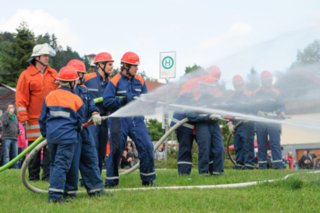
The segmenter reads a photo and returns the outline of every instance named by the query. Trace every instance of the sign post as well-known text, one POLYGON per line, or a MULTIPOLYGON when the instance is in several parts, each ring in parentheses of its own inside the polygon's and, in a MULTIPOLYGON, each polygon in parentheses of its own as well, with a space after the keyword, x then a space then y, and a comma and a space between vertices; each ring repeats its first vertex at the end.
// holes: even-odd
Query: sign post
MULTIPOLYGON (((165 79, 166 81, 167 84, 170 78, 175 78, 176 76, 176 52, 174 51, 170 51, 172 52, 160 52, 160 79, 165 79)), ((166 132, 168 131, 169 124, 168 123, 168 113, 165 113, 163 116, 163 120, 162 125, 166 132)), ((166 139, 165 146, 165 159, 167 159, 168 153, 168 146, 167 141, 166 139)))
POLYGON ((174 51, 170 51, 172 52, 160 52, 160 78, 168 80, 170 78, 175 78, 176 76, 176 52, 174 51))

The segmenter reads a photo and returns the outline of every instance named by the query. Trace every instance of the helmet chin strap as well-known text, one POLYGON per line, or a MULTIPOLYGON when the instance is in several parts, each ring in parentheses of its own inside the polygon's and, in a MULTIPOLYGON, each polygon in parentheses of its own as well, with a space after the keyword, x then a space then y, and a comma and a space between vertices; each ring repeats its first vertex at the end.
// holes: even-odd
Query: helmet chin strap
POLYGON ((104 73, 106 78, 109 76, 107 72, 105 70, 107 62, 106 62, 104 63, 103 64, 103 68, 100 64, 99 62, 98 67, 99 68, 101 68, 103 72, 104 73))
POLYGON ((42 65, 43 67, 44 65, 44 71, 46 69, 48 65, 45 64, 39 60, 35 58, 35 61, 42 65))
POLYGON ((132 78, 135 76, 133 75, 129 72, 129 71, 132 65, 128 64, 127 63, 128 68, 127 66, 126 72, 129 77, 132 78))
POLYGON ((76 83, 76 81, 70 81, 69 84, 72 94, 74 91, 73 91, 75 87, 76 83))
POLYGON ((84 75, 80 75, 82 74, 79 72, 78 73, 79 79, 79 83, 80 85, 84 84, 84 75))

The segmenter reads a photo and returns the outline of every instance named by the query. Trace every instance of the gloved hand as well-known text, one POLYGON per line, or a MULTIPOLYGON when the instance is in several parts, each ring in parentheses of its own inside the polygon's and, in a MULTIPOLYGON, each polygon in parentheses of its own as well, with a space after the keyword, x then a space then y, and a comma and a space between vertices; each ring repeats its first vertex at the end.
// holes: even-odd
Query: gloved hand
POLYGON ((127 102, 135 101, 134 100, 138 97, 131 94, 127 94, 127 102))
POLYGON ((102 119, 99 113, 95 112, 93 114, 92 112, 92 117, 91 118, 94 125, 101 125, 102 119))
POLYGON ((216 121, 217 121, 222 118, 222 116, 218 114, 212 114, 209 116, 211 120, 216 121))
POLYGON ((232 122, 228 122, 227 125, 228 127, 230 132, 234 132, 234 124, 233 126, 232 122))
POLYGON ((124 96, 120 98, 120 102, 121 106, 123 106, 127 104, 128 103, 128 99, 127 96, 124 96))
POLYGON ((278 112, 277 115, 279 119, 285 119, 286 118, 286 114, 283 112, 278 112))
POLYGON ((258 116, 265 117, 266 115, 266 113, 261 111, 258 111, 257 114, 258 116))

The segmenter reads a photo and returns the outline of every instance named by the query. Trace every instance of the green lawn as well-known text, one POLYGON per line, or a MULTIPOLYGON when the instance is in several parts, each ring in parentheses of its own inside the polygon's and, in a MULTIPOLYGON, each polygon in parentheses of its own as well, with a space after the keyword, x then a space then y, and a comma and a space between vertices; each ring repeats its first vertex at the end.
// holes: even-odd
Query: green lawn
MULTIPOLYGON (((320 173, 316 174, 303 174, 292 177, 285 181, 261 184, 257 186, 253 186, 244 188, 224 189, 193 189, 163 190, 163 189, 144 191, 119 191, 113 192, 113 196, 107 197, 90 198, 84 193, 79 194, 77 198, 70 203, 60 204, 47 204, 47 195, 43 194, 36 194, 27 190, 21 183, 18 170, 9 170, 4 172, 0 173, 0 212, 21 212, 25 213, 30 212, 82 212, 86 213, 91 212, 197 212, 320 212, 320 173)), ((157 170, 157 186, 196 185, 207 185, 233 183, 280 178, 292 172, 299 173, 306 171, 272 170, 266 170, 238 171, 230 169, 226 170, 225 175, 216 177, 212 176, 208 177, 199 177, 195 168, 191 176, 187 177, 179 177, 175 169, 157 170)), ((138 172, 121 177, 119 188, 137 187, 141 187, 138 172)), ((47 184, 41 181, 38 186, 46 189, 47 184)))

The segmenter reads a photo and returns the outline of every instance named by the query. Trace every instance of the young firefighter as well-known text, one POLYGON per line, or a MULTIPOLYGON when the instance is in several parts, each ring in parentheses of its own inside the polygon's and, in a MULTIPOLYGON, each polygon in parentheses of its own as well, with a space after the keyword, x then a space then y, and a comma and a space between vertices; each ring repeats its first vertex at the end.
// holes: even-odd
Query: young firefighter
MULTIPOLYGON (((107 85, 109 82, 109 76, 113 69, 113 63, 114 61, 111 54, 107 52, 99 52, 94 58, 94 63, 96 66, 96 71, 85 75, 85 81, 84 83, 87 88, 92 99, 102 97, 107 85)), ((100 125, 94 126, 92 125, 88 128, 94 138, 98 155, 99 162, 100 174, 101 174, 102 169, 106 154, 106 147, 108 139, 108 124, 107 120, 103 120, 100 125)), ((101 115, 107 115, 107 111, 103 110, 102 103, 96 104, 99 109, 101 115)))
MULTIPOLYGON (((80 133, 80 145, 77 151, 77 162, 81 161, 79 167, 82 178, 82 182, 90 196, 105 194, 103 187, 103 182, 100 176, 100 173, 98 161, 98 156, 96 151, 96 147, 92 133, 85 126, 80 133)), ((75 93, 81 98, 84 103, 84 118, 87 122, 91 118, 95 126, 101 124, 101 117, 99 113, 99 109, 95 106, 93 101, 89 96, 87 87, 84 84, 84 74, 86 73, 86 69, 85 65, 82 61, 77 59, 70 60, 67 65, 75 68, 78 74, 79 78, 78 83, 75 88, 75 93)), ((76 190, 77 188, 77 182, 74 182, 73 185, 76 190)), ((76 171, 75 174, 79 174, 76 171)), ((77 181, 78 177, 75 178, 77 181)))
MULTIPOLYGON (((219 122, 215 116, 206 113, 194 112, 187 112, 186 115, 189 121, 194 124, 195 128, 195 135, 196 141, 198 145, 199 150, 198 155, 199 156, 198 163, 198 168, 199 174, 204 176, 211 175, 222 175, 224 172, 224 158, 223 139, 221 130, 219 126, 219 122)), ((182 93, 185 92, 192 94, 190 98, 194 101, 201 104, 202 103, 219 104, 223 95, 221 91, 218 86, 218 82, 221 76, 221 72, 219 68, 215 66, 213 66, 207 69, 208 74, 201 77, 194 82, 197 86, 191 90, 186 87, 186 92, 182 87, 182 93), (199 88, 202 86, 208 84, 205 88, 199 88)))
POLYGON ((50 172, 49 189, 48 197, 50 202, 64 202, 65 200, 64 195, 72 194, 73 189, 68 187, 69 184, 65 185, 68 177, 68 182, 78 181, 71 179, 77 176, 73 173, 79 171, 71 168, 75 162, 74 157, 78 144, 78 134, 82 127, 82 123, 84 123, 84 119, 82 115, 84 115, 84 104, 80 97, 72 93, 73 88, 75 87, 78 76, 76 70, 70 67, 63 67, 57 76, 60 86, 58 89, 48 94, 43 105, 39 121, 41 134, 47 139, 51 162, 50 172))
MULTIPOLYGON (((151 186, 156 177, 154 165, 154 160, 153 145, 147 128, 144 122, 144 116, 140 116, 138 117, 134 117, 112 118, 108 119, 110 127, 110 145, 111 151, 107 161, 107 175, 105 185, 108 187, 113 187, 119 185, 119 168, 120 158, 127 142, 127 135, 131 138, 137 146, 138 154, 140 161, 140 176, 142 181, 142 185, 147 186, 151 186)), ((103 106, 109 111, 113 112, 117 110, 147 91, 146 85, 143 78, 140 75, 136 74, 140 60, 138 55, 133 52, 126 52, 121 59, 121 72, 113 77, 107 87, 103 95, 103 106)))
MULTIPOLYGON (((282 157, 281 144, 280 145, 281 126, 280 124, 261 122, 256 122, 256 131, 258 143, 258 159, 259 169, 267 169, 267 159, 268 137, 272 154, 272 158, 271 161, 273 169, 283 169, 284 165, 282 157)), ((277 116, 273 119, 282 119, 285 117, 284 114, 285 109, 284 104, 282 100, 280 91, 273 85, 273 76, 271 72, 266 70, 260 73, 261 81, 261 87, 257 90, 255 94, 255 98, 259 100, 264 100, 257 107, 257 114, 260 116, 265 116, 265 114, 274 114, 277 116)))
MULTIPOLYGON (((235 169, 254 169, 254 160, 255 156, 254 151, 254 122, 241 120, 237 119, 230 120, 234 126, 233 134, 234 132, 234 144, 236 155, 236 162, 235 169)), ((234 91, 231 96, 230 101, 233 107, 236 112, 245 113, 252 113, 253 110, 246 105, 250 100, 252 98, 252 94, 246 89, 244 79, 239 75, 235 75, 233 78, 233 83, 234 91)))

